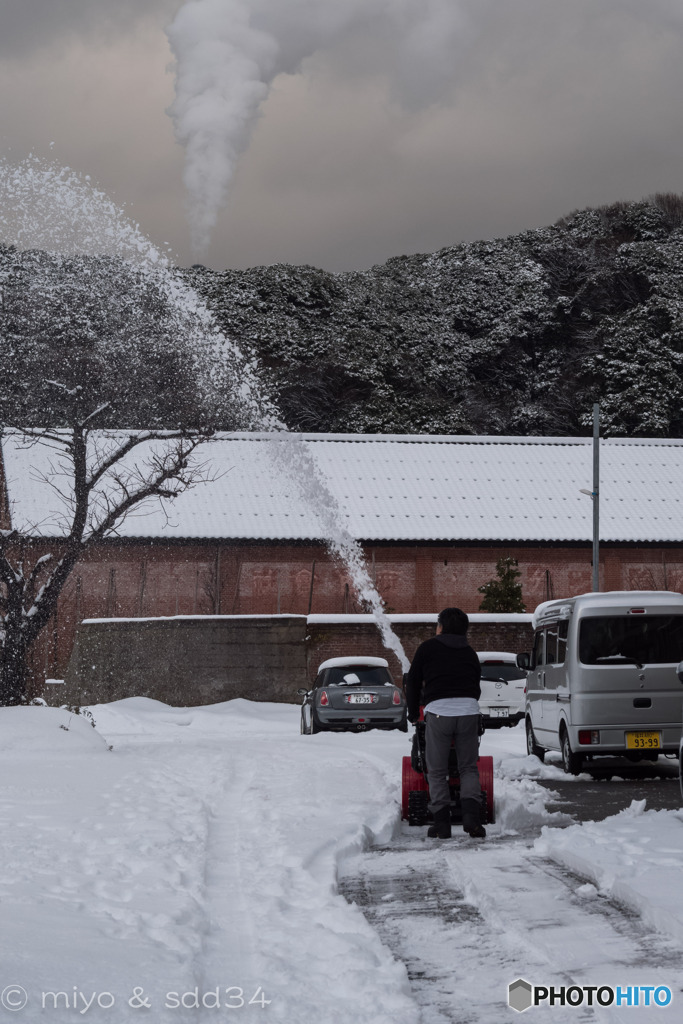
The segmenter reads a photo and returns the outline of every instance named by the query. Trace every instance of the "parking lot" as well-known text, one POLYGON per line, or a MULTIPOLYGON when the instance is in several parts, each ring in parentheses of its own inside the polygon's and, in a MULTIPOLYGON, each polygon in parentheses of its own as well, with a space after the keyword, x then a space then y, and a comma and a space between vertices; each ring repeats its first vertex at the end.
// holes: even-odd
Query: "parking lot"
POLYGON ((547 807, 549 811, 561 811, 572 816, 576 821, 602 820, 630 806, 632 801, 646 800, 648 810, 677 810, 682 804, 678 778, 678 760, 660 757, 656 765, 645 767, 638 765, 611 766, 610 771, 615 773, 611 779, 603 778, 586 779, 582 777, 565 780, 538 780, 538 785, 559 795, 559 799, 549 801, 547 807))

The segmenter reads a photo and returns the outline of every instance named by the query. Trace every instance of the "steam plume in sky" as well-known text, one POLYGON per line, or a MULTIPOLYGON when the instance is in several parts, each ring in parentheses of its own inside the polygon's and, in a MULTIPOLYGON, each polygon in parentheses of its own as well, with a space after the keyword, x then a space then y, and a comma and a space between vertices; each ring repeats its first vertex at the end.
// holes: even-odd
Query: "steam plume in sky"
POLYGON ((199 256, 207 247, 240 153, 247 148, 259 110, 277 74, 298 72, 304 59, 321 49, 331 47, 348 34, 361 31, 377 32, 382 42, 379 71, 388 74, 397 97, 412 106, 435 100, 451 78, 456 55, 469 24, 468 11, 476 5, 478 11, 496 0, 187 0, 166 32, 176 59, 176 97, 169 111, 173 119, 177 139, 186 148, 185 183, 187 189, 193 250, 199 256))

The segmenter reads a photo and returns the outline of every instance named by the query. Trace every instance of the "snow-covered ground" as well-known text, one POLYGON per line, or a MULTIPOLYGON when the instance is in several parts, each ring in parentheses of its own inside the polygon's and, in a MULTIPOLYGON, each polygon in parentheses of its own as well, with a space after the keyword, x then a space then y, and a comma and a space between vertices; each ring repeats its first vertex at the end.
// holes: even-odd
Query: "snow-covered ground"
POLYGON ((431 841, 399 820, 401 759, 408 751, 408 736, 396 733, 298 735, 298 707, 242 701, 190 710, 137 698, 92 708, 97 729, 83 716, 45 707, 0 708, 0 1019, 184 1022, 273 1020, 293 1024, 439 1024, 446 1021, 494 1023, 516 1015, 507 1005, 507 985, 520 976, 535 985, 653 985, 671 988, 673 1001, 665 1008, 531 1008, 531 1020, 678 1020, 683 999, 683 812, 649 810, 640 803, 605 821, 572 826, 566 816, 547 812, 548 793, 535 779, 565 778, 557 767, 526 756, 521 728, 486 733, 481 750, 496 758, 497 821, 482 844, 456 831, 451 841, 431 841))

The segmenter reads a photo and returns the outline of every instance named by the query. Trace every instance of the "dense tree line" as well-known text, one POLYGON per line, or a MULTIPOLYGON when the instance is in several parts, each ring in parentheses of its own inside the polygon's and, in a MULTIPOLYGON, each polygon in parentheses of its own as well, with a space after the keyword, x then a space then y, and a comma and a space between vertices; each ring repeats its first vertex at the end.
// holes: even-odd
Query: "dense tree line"
POLYGON ((257 414, 255 404, 244 400, 244 379, 251 371, 220 335, 179 274, 110 256, 67 256, 39 251, 23 251, 0 245, 0 425, 38 428, 68 426, 97 409, 97 428, 200 429, 247 427, 257 414))
MULTIPOLYGON (((501 239, 461 244, 432 254, 397 257, 367 271, 333 274, 315 268, 280 265, 219 273, 202 268, 177 272, 178 287, 188 284, 204 298, 222 331, 242 348, 290 427, 305 431, 480 434, 579 434, 589 431, 592 402, 600 400, 605 433, 647 436, 681 436, 683 425, 683 196, 669 195, 575 212, 552 226, 501 239)), ((203 368, 219 356, 206 350, 206 329, 168 287, 168 276, 156 277, 112 257, 65 257, 0 247, 0 422, 57 426, 69 391, 81 386, 106 407, 100 425, 152 427, 207 424, 227 430, 245 420, 234 413, 243 366, 212 371, 211 408, 207 408, 206 370, 197 373, 197 351, 203 368)))
POLYGON ((683 195, 658 195, 646 200, 575 212, 552 226, 497 240, 462 244, 432 254, 398 257, 368 271, 334 274, 309 267, 275 266, 217 273, 199 268, 187 272, 192 284, 205 298, 224 331, 260 361, 289 427, 308 431, 573 435, 588 432, 593 401, 600 400, 606 433, 646 436, 680 436, 683 426, 683 195))

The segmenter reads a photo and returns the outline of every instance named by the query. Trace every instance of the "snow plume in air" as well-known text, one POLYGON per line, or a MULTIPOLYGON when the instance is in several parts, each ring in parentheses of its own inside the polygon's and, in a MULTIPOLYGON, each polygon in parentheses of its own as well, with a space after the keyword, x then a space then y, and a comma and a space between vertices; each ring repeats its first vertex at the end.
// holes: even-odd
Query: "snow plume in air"
MULTIPOLYGON (((171 264, 167 254, 161 252, 104 192, 73 170, 30 157, 16 165, 0 159, 0 300, 6 287, 9 297, 0 310, 12 315, 11 296, 17 296, 17 311, 25 307, 24 296, 30 296, 29 312, 41 302, 51 303, 62 318, 74 294, 84 293, 83 302, 74 306, 75 315, 93 307, 98 327, 97 345, 112 346, 120 334, 121 345, 145 345, 143 357, 159 358, 163 338, 170 338, 197 383, 202 407, 210 421, 220 420, 221 411, 230 408, 243 427, 273 433, 278 462, 295 482, 302 497, 320 524, 331 550, 346 564, 361 601, 375 617, 386 646, 395 651, 405 671, 408 664, 399 640, 393 632, 380 597, 372 581, 359 543, 349 534, 344 515, 301 436, 289 434, 263 385, 256 365, 218 329, 208 308, 171 264), (157 343, 147 332, 150 301, 160 327, 162 309, 166 310, 165 333, 157 343), (96 272, 103 257, 111 258, 105 269, 111 274, 112 289, 104 288, 96 272)), ((0 314, 0 367, 10 357, 3 349, 3 322, 0 314)), ((47 304, 47 319, 53 306, 47 304)))
POLYGON ((167 254, 160 252, 142 232, 109 197, 92 183, 89 176, 80 174, 69 168, 31 156, 16 164, 0 159, 0 243, 16 245, 20 249, 37 249, 69 255, 92 256, 105 254, 120 257, 136 264, 142 263, 158 266, 167 264, 167 254))
POLYGON ((451 79, 455 57, 470 20, 465 16, 470 8, 480 11, 492 0, 187 0, 166 32, 176 59, 176 97, 170 108, 177 139, 186 148, 185 183, 187 189, 193 251, 198 258, 206 249, 241 152, 247 148, 258 113, 277 74, 298 72, 304 59, 321 49, 331 47, 347 33, 376 30, 383 42, 380 65, 372 69, 389 75, 396 96, 411 107, 435 100, 451 79))
MULTIPOLYGON (((71 169, 31 156, 16 164, 0 159, 0 300, 3 288, 19 288, 24 277, 36 303, 43 292, 59 305, 80 289, 101 305, 102 328, 99 343, 106 345, 113 329, 108 326, 108 318, 120 309, 123 320, 116 320, 123 339, 134 336, 149 313, 150 295, 155 295, 166 311, 168 335, 183 354, 189 374, 194 373, 207 416, 219 420, 228 400, 235 411, 234 419, 246 428, 273 429, 279 422, 274 406, 262 390, 257 368, 232 339, 225 336, 217 327, 206 304, 174 268, 168 253, 158 249, 116 203, 86 177, 71 169), (108 291, 88 276, 100 263, 87 263, 87 258, 112 258, 112 288, 108 291), (30 260, 22 264, 21 252, 29 250, 52 254, 60 259, 35 258, 37 269, 29 271, 30 260), (117 294, 116 275, 130 283, 125 293, 117 294), (14 245, 19 252, 15 256, 9 247, 14 245)), ((144 330, 140 344, 153 345, 144 330)))
POLYGON ((408 671, 410 664, 400 640, 390 622, 382 599, 371 577, 362 547, 349 531, 346 515, 332 492, 325 474, 319 466, 313 453, 301 435, 284 433, 271 433, 271 453, 275 465, 283 471, 286 477, 294 482, 301 498, 321 528, 330 551, 348 570, 357 594, 365 610, 374 617, 385 647, 394 652, 404 673, 408 671))

